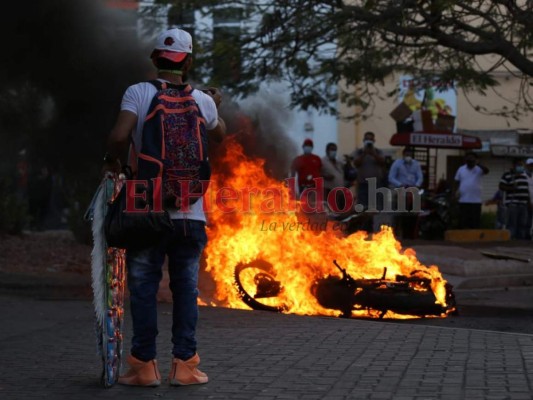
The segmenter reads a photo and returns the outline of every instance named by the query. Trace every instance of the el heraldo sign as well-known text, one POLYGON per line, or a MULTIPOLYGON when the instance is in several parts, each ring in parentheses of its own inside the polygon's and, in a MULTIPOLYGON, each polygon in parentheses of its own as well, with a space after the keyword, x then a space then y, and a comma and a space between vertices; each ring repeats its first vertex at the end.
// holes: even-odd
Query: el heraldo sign
POLYGON ((410 144, 414 146, 437 147, 456 147, 461 148, 463 144, 462 136, 455 134, 440 134, 418 133, 411 133, 410 138, 410 144))

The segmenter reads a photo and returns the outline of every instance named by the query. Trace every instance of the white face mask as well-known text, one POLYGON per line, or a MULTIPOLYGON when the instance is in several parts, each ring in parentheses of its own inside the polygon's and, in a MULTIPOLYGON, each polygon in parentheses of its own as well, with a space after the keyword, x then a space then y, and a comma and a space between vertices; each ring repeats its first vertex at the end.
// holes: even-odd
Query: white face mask
POLYGON ((364 140, 363 143, 364 147, 371 146, 373 146, 374 142, 373 140, 364 140))
POLYGON ((405 162, 410 163, 412 161, 412 157, 410 156, 405 156, 404 159, 405 162))
POLYGON ((328 158, 333 159, 335 159, 337 154, 337 151, 335 150, 330 150, 326 153, 328 154, 328 158))
POLYGON ((303 150, 304 154, 311 154, 312 150, 313 150, 313 147, 309 146, 303 146, 303 150))

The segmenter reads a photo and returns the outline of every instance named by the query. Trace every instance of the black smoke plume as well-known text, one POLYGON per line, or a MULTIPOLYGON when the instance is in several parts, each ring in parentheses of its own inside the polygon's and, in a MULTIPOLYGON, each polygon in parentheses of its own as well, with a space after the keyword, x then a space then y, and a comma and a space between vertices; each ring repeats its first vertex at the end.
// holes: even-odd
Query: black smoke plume
MULTIPOLYGON (((282 98, 261 92, 256 95, 243 100, 239 103, 231 102, 223 103, 220 113, 226 122, 229 135, 234 135, 234 139, 241 144, 246 155, 252 158, 260 158, 265 160, 265 172, 274 179, 282 180, 288 177, 291 160, 297 153, 296 147, 289 137, 288 131, 292 116, 290 110, 285 106, 282 98)), ((227 166, 217 164, 220 172, 227 166)))

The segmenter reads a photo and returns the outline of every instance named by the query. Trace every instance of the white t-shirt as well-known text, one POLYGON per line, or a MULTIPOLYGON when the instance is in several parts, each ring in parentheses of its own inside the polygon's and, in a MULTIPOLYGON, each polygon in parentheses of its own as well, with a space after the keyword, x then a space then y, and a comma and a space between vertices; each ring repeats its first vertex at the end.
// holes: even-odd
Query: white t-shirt
MULTIPOLYGON (((157 92, 156 86, 148 82, 142 82, 128 87, 122 99, 121 110, 132 112, 138 116, 136 129, 133 133, 133 140, 136 152, 139 153, 141 146, 141 139, 145 116, 146 116, 152 100, 157 92)), ((214 129, 218 123, 218 112, 213 99, 208 95, 199 90, 193 90, 192 95, 196 101, 206 123, 207 130, 214 129)), ((189 212, 185 213, 174 210, 168 210, 172 219, 189 219, 206 221, 205 215, 203 209, 203 199, 200 199, 190 207, 189 212)), ((165 81, 160 79, 164 83, 165 81)))
POLYGON ((470 169, 466 165, 462 165, 457 171, 454 179, 459 182, 459 203, 482 203, 481 196, 481 179, 484 174, 482 169, 477 165, 470 169))

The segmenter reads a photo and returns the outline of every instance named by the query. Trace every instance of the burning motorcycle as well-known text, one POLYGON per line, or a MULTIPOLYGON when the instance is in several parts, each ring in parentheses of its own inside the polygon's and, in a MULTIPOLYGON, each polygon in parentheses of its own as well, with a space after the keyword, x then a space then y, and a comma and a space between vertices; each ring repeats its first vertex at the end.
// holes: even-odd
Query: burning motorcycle
MULTIPOLYGON (((413 271, 410 276, 396 275, 393 279, 387 278, 387 268, 385 268, 382 277, 378 279, 355 279, 334 260, 334 264, 341 274, 316 278, 311 287, 311 294, 323 308, 341 311, 340 317, 351 318, 353 311, 364 310, 381 318, 389 311, 399 314, 422 317, 429 316, 442 316, 455 311, 455 300, 451 285, 446 282, 446 306, 439 304, 431 288, 431 280, 417 275, 417 271, 413 271)), ((253 309, 259 310, 282 312, 288 308, 281 301, 277 301, 284 289, 281 282, 276 279, 273 265, 263 260, 259 259, 247 264, 240 263, 235 267, 234 274, 235 283, 240 297, 244 303, 253 309), (253 282, 249 279, 243 279, 243 271, 254 271, 253 282)))

